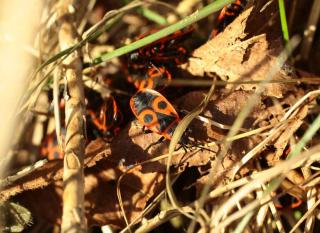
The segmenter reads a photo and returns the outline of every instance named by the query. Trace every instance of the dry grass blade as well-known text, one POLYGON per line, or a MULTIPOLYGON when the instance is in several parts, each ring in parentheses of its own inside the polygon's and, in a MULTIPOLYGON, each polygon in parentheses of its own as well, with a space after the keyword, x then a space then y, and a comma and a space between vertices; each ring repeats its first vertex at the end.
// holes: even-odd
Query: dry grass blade
MULTIPOLYGON (((131 228, 136 224, 137 224, 141 221, 143 217, 150 213, 150 212, 154 210, 154 209, 160 201, 164 198, 165 194, 165 190, 164 190, 155 198, 154 199, 150 204, 144 209, 139 218, 137 218, 137 220, 132 222, 123 229, 122 229, 120 233, 125 233, 130 232, 131 228)), ((120 204, 123 205, 123 203, 120 204)))
MULTIPOLYGON (((136 168, 145 164, 158 161, 165 159, 169 157, 170 153, 163 155, 147 160, 129 167, 127 169, 118 179, 117 182, 117 196, 122 214, 127 226, 129 232, 132 232, 131 228, 132 224, 133 223, 129 223, 126 213, 123 203, 121 191, 121 183, 125 176, 127 175, 136 168)), ((173 153, 173 155, 176 155, 182 153, 182 150, 178 150, 173 153)), ((173 183, 175 180, 174 178, 173 183)))
POLYGON ((96 24, 90 28, 85 32, 84 32, 82 37, 86 39, 83 40, 90 40, 97 37, 100 33, 100 31, 99 30, 103 28, 108 21, 109 20, 117 15, 125 12, 132 9, 140 6, 144 4, 142 1, 136 0, 134 1, 133 1, 129 4, 125 6, 120 9, 107 12, 101 20, 96 24))
POLYGON ((58 68, 57 68, 54 73, 53 90, 53 94, 54 112, 55 124, 56 134, 57 140, 60 148, 63 152, 63 145, 61 129, 61 122, 60 107, 59 88, 59 82, 61 75, 61 70, 58 68))
MULTIPOLYGON (((170 209, 172 210, 168 210, 162 211, 158 214, 152 219, 151 219, 147 221, 149 222, 145 223, 134 232, 138 233, 144 233, 149 232, 154 229, 158 226, 172 218, 173 218, 182 214, 176 209, 170 209)), ((186 210, 185 212, 187 212, 186 210)))
MULTIPOLYGON (((258 229, 260 229, 262 228, 264 223, 267 216, 268 211, 268 207, 266 204, 265 206, 261 206, 257 213, 256 218, 256 222, 258 229)), ((258 199, 262 199, 264 186, 262 186, 260 190, 259 188, 256 192, 256 194, 258 199)), ((266 199, 268 201, 272 198, 269 196, 267 196, 266 199)), ((258 167, 260 168, 259 164, 258 167)))
POLYGON ((45 160, 40 160, 34 164, 25 168, 14 175, 7 177, 4 179, 0 180, 0 189, 1 189, 12 184, 13 183, 17 180, 31 173, 35 170, 39 168, 40 167, 44 166, 47 162, 46 158, 45 160))
MULTIPOLYGON (((233 177, 234 177, 241 167, 254 157, 254 155, 261 151, 263 147, 264 147, 276 137, 274 136, 280 135, 281 132, 285 132, 285 131, 289 125, 290 126, 290 130, 299 128, 302 124, 302 120, 306 117, 308 109, 308 106, 302 107, 300 111, 297 110, 297 107, 304 101, 300 101, 306 99, 305 95, 295 105, 293 105, 281 120, 278 127, 274 127, 270 132, 268 136, 260 143, 249 152, 242 158, 240 162, 233 167, 233 177), (288 120, 288 117, 290 121, 286 121, 288 120)), ((308 94, 306 96, 309 96, 309 92, 308 94)))
MULTIPOLYGON (((284 233, 285 233, 284 227, 282 223, 281 219, 273 202, 270 202, 268 205, 272 215, 275 221, 276 226, 279 232, 284 233)), ((267 196, 271 196, 267 194, 266 193, 265 195, 266 191, 266 189, 263 195, 267 196)))
MULTIPOLYGON (((317 190, 315 187, 312 187, 307 189, 307 207, 309 211, 315 204, 316 200, 317 190)), ((315 216, 313 215, 309 215, 306 220, 305 228, 305 232, 312 232, 314 228, 315 220, 315 216)), ((307 180, 312 177, 312 173, 310 168, 308 167, 303 167, 301 170, 305 179, 306 180, 307 180)))
POLYGON ((285 114, 281 120, 282 122, 282 120, 286 120, 301 104, 309 98, 313 96, 317 96, 320 95, 320 90, 314 90, 316 91, 311 91, 309 92, 298 101, 294 104, 295 105, 291 107, 289 111, 285 114))
MULTIPOLYGON (((171 219, 182 214, 182 213, 175 208, 167 210, 163 211, 162 211, 159 213, 153 218, 149 220, 136 230, 135 233, 145 233, 149 232, 154 229, 158 226, 171 219)), ((182 207, 183 212, 187 213, 190 212, 191 208, 189 207, 182 207)))
MULTIPOLYGON (((303 78, 295 79, 297 78, 286 80, 287 79, 281 80, 263 80, 255 81, 257 80, 241 81, 243 80, 237 81, 229 81, 217 80, 216 82, 216 86, 224 86, 230 84, 251 84, 268 85, 277 83, 281 84, 290 83, 302 83, 319 84, 320 82, 320 78, 310 77, 312 78, 303 78)), ((187 79, 173 79, 175 80, 165 81, 167 80, 158 82, 162 85, 179 86, 196 86, 200 87, 204 86, 205 87, 213 85, 211 80, 191 79, 193 80, 187 79)))
MULTIPOLYGON (((296 224, 290 231, 289 233, 294 233, 297 229, 302 223, 304 221, 313 213, 320 204, 320 198, 304 215, 303 217, 299 219, 299 220, 296 224)), ((311 230, 310 232, 312 232, 311 230)))
POLYGON ((210 89, 205 98, 197 108, 192 111, 186 116, 183 118, 177 127, 170 142, 169 149, 169 154, 167 162, 166 171, 166 187, 170 201, 173 206, 181 211, 181 213, 194 220, 194 217, 189 214, 185 214, 180 208, 180 206, 176 198, 173 190, 172 189, 170 178, 170 170, 172 155, 183 134, 193 119, 197 116, 204 110, 208 103, 213 93, 215 87, 215 83, 214 81, 210 89))
POLYGON ((248 162, 250 160, 257 154, 272 140, 273 140, 276 135, 277 135, 289 125, 289 121, 287 124, 280 125, 279 127, 270 134, 261 142, 250 151, 243 157, 239 163, 235 164, 232 170, 232 177, 236 177, 235 176, 242 166, 248 162))
MULTIPOLYGON (((262 203, 261 200, 256 200, 252 202, 242 209, 242 210, 230 215, 224 220, 220 222, 220 221, 233 207, 236 203, 242 199, 251 192, 261 187, 261 185, 277 177, 282 176, 291 170, 301 166, 306 165, 318 160, 320 155, 319 150, 319 145, 308 151, 303 153, 299 156, 278 164, 271 168, 263 171, 256 174, 256 178, 237 191, 233 196, 222 205, 216 213, 215 217, 212 221, 212 227, 217 230, 227 226, 232 222, 241 217, 245 215, 247 212, 256 208, 260 205, 266 203, 262 203)), ((270 194, 270 192, 277 187, 274 185, 268 188, 268 192, 263 195, 270 194)))

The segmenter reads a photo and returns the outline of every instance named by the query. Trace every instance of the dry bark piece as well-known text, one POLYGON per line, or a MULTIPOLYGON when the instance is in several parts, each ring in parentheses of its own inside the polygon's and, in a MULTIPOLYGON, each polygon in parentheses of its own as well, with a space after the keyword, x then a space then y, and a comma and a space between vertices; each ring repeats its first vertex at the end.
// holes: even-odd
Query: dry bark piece
MULTIPOLYGON (((19 179, 12 184, 2 188, 0 195, 0 201, 4 201, 15 195, 24 191, 36 189, 45 187, 55 181, 62 179, 63 160, 55 160, 47 163, 43 166, 37 169, 25 176, 19 179)), ((85 167, 90 167, 95 166, 98 161, 110 154, 110 150, 103 140, 99 139, 92 142, 87 146, 86 150, 85 167)))
MULTIPOLYGON (((277 2, 275 1, 268 5, 264 6, 265 1, 257 1, 256 5, 251 5, 241 14, 221 33, 211 40, 194 51, 188 63, 184 66, 191 74, 202 77, 207 73, 211 73, 215 74, 223 80, 228 81, 249 81, 251 80, 256 81, 265 80, 276 61, 277 57, 283 49, 282 36, 277 7, 277 2)), ((282 97, 284 92, 290 88, 289 84, 274 83, 266 86, 263 94, 267 96, 282 97)), ((287 68, 282 68, 273 78, 273 80, 284 80, 292 78, 287 68)), ((236 87, 238 89, 255 91, 259 88, 259 84, 242 84, 236 87)), ((227 88, 235 88, 236 85, 228 85, 227 88)))

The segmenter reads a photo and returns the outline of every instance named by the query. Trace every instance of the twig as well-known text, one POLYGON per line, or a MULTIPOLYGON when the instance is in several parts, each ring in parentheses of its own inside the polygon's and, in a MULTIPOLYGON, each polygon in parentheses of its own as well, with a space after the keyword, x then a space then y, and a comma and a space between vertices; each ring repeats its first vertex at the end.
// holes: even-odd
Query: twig
POLYGON ((61 150, 63 149, 62 141, 61 128, 60 112, 60 108, 59 103, 60 105, 59 90, 59 81, 61 74, 60 70, 61 69, 57 68, 54 73, 53 84, 53 97, 54 109, 55 127, 58 144, 61 150))
MULTIPOLYGON (((159 213, 154 217, 143 224, 134 232, 139 233, 144 233, 149 232, 154 229, 158 226, 177 216, 181 215, 181 211, 180 213, 177 209, 174 208, 172 209, 162 211, 159 213)), ((185 212, 189 212, 190 211, 190 207, 183 207, 183 209, 185 212)))
POLYGON ((45 158, 44 160, 40 160, 36 162, 36 163, 26 167, 23 169, 19 171, 15 174, 11 176, 9 176, 5 178, 0 180, 0 188, 2 189, 9 185, 13 184, 15 181, 31 173, 35 170, 41 167, 47 163, 47 161, 45 158))
POLYGON ((301 224, 301 223, 307 219, 308 219, 309 216, 314 213, 314 212, 320 204, 320 198, 312 207, 308 209, 308 211, 304 214, 302 218, 300 218, 298 222, 296 224, 290 231, 289 233, 291 233, 295 232, 295 231, 301 224))
MULTIPOLYGON (((317 190, 316 187, 312 187, 307 189, 307 207, 309 211, 314 205, 315 205, 316 201, 317 190)), ((304 227, 306 233, 307 232, 313 232, 314 227, 315 223, 315 216, 313 215, 308 215, 306 219, 306 223, 304 227)), ((303 174, 305 179, 307 179, 311 177, 312 175, 311 169, 308 167, 302 167, 301 170, 303 174)))
MULTIPOLYGON (((85 124, 84 117, 85 107, 84 88, 82 78, 82 65, 80 57, 79 50, 77 50, 62 62, 65 69, 65 91, 64 95, 65 101, 65 107, 66 139, 63 178, 64 187, 63 198, 63 210, 61 230, 62 233, 76 233, 87 232, 87 227, 84 208, 84 177, 83 166, 85 147, 84 130, 85 124)), ((61 9, 62 13, 60 18, 59 43, 61 51, 78 43, 78 37, 76 29, 74 26, 76 9, 74 8, 79 5, 81 1, 74 1, 70 0, 62 3, 61 9)))
POLYGON ((294 20, 297 10, 297 6, 298 0, 293 0, 292 3, 290 11, 290 15, 288 21, 289 32, 291 32, 292 34, 294 20))
POLYGON ((304 37, 302 43, 301 49, 301 53, 302 59, 306 60, 309 56, 309 55, 314 37, 316 30, 317 24, 319 20, 320 14, 320 0, 315 0, 312 7, 311 11, 306 28, 304 31, 304 37))

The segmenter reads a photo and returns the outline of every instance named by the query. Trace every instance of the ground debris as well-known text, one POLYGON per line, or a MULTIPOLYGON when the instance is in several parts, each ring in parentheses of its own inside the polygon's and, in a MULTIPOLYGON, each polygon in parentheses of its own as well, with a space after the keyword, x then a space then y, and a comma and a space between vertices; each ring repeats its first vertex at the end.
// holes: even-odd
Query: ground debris
MULTIPOLYGON (((161 136, 154 133, 144 133, 139 123, 133 121, 124 129, 120 133, 110 145, 106 144, 102 139, 92 141, 86 148, 85 190, 86 198, 85 204, 89 223, 101 225, 110 224, 119 227, 123 227, 124 222, 118 205, 110 205, 110 203, 118 203, 116 192, 116 182, 120 175, 133 166, 137 164, 125 177, 121 184, 121 191, 126 214, 130 221, 138 217, 148 201, 164 187, 164 175, 166 160, 164 159, 139 165, 142 162, 166 154, 168 150, 168 142, 163 142, 153 146, 146 152, 146 149, 149 145, 158 141, 161 136)), ((62 171, 62 161, 52 161, 12 184, 1 191, 1 199, 5 200, 12 196, 35 214, 54 222, 59 222, 61 202, 62 185, 61 181, 62 171), (53 207, 58 211, 42 211, 53 207), (36 197, 38 205, 34 205, 36 197)), ((225 90, 219 90, 213 95, 203 115, 221 124, 229 126, 233 124, 236 117, 246 104, 252 93, 247 91, 235 91, 230 93, 225 90)), ((267 125, 281 118, 285 112, 283 108, 276 106, 271 97, 261 97, 244 124, 243 129, 248 130, 267 125)), ((223 145, 213 143, 209 150, 200 150, 194 149, 186 154, 182 151, 173 157, 172 164, 182 172, 191 167, 198 167, 209 166, 223 145)), ((263 139, 259 134, 234 141, 232 147, 228 152, 224 160, 221 172, 228 176, 225 172, 247 152, 263 139)), ((222 140, 228 131, 196 119, 192 123, 190 127, 193 131, 192 135, 200 146, 210 142, 222 140)), ((204 91, 195 91, 189 93, 180 99, 176 103, 179 108, 189 111, 199 104, 204 96, 204 91)), ((288 93, 276 103, 291 107, 302 94, 298 91, 288 93)), ((241 176, 246 174, 254 168, 249 163, 240 172, 241 176)), ((199 184, 204 181, 206 172, 204 172, 199 184)), ((286 142, 290 139, 286 136, 286 142)))

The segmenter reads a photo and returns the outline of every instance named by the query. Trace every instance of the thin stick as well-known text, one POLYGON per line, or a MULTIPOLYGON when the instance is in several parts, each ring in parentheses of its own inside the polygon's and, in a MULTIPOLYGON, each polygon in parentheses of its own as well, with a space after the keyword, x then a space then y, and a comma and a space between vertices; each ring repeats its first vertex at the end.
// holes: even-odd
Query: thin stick
MULTIPOLYGON (((63 195, 63 210, 61 230, 62 233, 81 233, 87 232, 87 227, 84 208, 84 173, 83 168, 85 147, 84 132, 85 124, 84 117, 85 107, 84 88, 82 78, 82 66, 79 49, 62 61, 65 69, 65 95, 64 93, 65 103, 66 140, 63 177, 64 190, 63 195)), ((65 12, 62 14, 59 35, 59 41, 60 49, 63 50, 72 46, 78 43, 77 38, 77 32, 74 26, 75 18, 72 12, 76 12, 76 10, 69 12, 71 7, 78 6, 81 1, 65 1, 62 5, 61 10, 65 12)))
POLYGON ((61 128, 60 111, 59 87, 59 80, 61 76, 61 73, 59 68, 57 68, 54 73, 53 84, 53 97, 54 109, 55 127, 58 144, 61 150, 62 150, 63 147, 62 142, 61 128))
MULTIPOLYGON (((315 187, 311 187, 307 189, 307 207, 309 211, 313 206, 314 206, 316 202, 317 188, 315 187)), ((313 232, 314 227, 316 219, 315 220, 315 215, 308 215, 306 219, 306 222, 304 228, 305 232, 313 232)), ((312 173, 310 168, 305 166, 306 167, 302 167, 301 170, 303 175, 306 180, 312 177, 312 173)))
POLYGON ((306 28, 304 31, 304 35, 301 48, 301 55, 304 60, 308 59, 310 51, 312 47, 312 44, 315 34, 320 15, 320 0, 315 0, 312 7, 308 21, 306 28))

